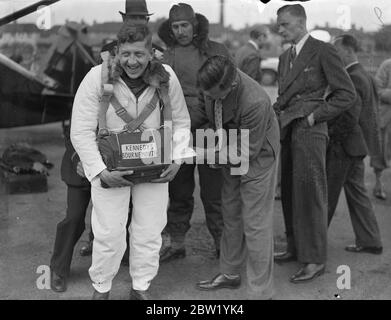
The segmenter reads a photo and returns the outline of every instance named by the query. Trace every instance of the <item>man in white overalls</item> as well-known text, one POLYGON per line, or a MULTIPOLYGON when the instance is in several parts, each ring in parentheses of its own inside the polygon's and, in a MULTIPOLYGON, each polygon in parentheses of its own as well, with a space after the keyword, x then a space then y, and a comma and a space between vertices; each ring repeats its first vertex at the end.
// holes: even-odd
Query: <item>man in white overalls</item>
MULTIPOLYGON (((152 60, 152 35, 146 25, 134 25, 124 24, 118 35, 118 45, 116 55, 118 73, 110 73, 114 86, 114 95, 132 118, 137 118, 142 111, 150 102, 156 90, 168 85, 166 101, 171 105, 173 142, 172 158, 176 161, 170 165, 154 183, 142 183, 134 185, 122 176, 132 174, 128 171, 122 172, 108 170, 98 150, 96 131, 98 123, 102 82, 101 77, 102 65, 92 68, 82 82, 76 94, 73 108, 71 132, 71 140, 81 160, 87 178, 91 183, 91 196, 93 205, 92 216, 92 227, 95 237, 93 245, 92 262, 89 272, 95 291, 92 299, 108 299, 113 280, 120 266, 121 259, 126 247, 126 225, 130 196, 132 196, 133 208, 130 230, 130 262, 129 269, 132 280, 131 299, 149 299, 148 289, 152 280, 158 272, 160 247, 162 242, 161 233, 167 221, 168 189, 168 182, 174 178, 180 166, 183 150, 189 145, 190 119, 181 87, 173 70, 168 66, 152 60), (102 188, 101 182, 105 183, 111 188, 102 188)), ((110 102, 106 115, 106 126, 109 131, 120 131, 126 124, 116 113, 110 102)), ((157 106, 141 126, 147 129, 156 129, 160 127, 161 113, 157 106)))

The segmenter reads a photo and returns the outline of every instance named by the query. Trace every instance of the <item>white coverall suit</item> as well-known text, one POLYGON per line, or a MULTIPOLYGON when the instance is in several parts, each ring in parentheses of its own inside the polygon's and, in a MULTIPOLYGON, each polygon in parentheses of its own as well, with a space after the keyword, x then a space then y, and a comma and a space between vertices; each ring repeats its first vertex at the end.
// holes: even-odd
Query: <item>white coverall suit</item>
MULTIPOLYGON (((126 248, 126 226, 131 191, 133 204, 132 220, 130 227, 130 260, 129 270, 132 281, 132 287, 136 290, 148 290, 151 280, 157 275, 159 263, 159 252, 162 242, 161 233, 166 224, 167 218, 166 214, 168 202, 168 183, 144 183, 129 187, 103 189, 98 176, 106 167, 100 155, 96 141, 96 131, 100 106, 99 99, 101 95, 101 65, 92 68, 83 80, 76 94, 73 107, 71 126, 71 140, 81 160, 86 176, 91 183, 91 197, 93 206, 92 215, 92 227, 94 235, 92 262, 89 272, 94 288, 101 293, 109 291, 112 285, 112 281, 119 269, 121 260, 126 248)), ((190 119, 181 87, 173 70, 167 65, 163 65, 165 69, 170 75, 168 95, 171 103, 172 112, 173 160, 183 158, 190 141, 190 119)), ((155 91, 154 87, 148 87, 137 99, 121 78, 114 85, 114 93, 121 104, 133 118, 137 117, 143 109, 151 100, 155 91)), ((107 129, 111 131, 120 131, 125 123, 116 114, 113 108, 110 104, 106 116, 107 129)), ((147 128, 160 128, 160 111, 157 107, 143 124, 147 128)))

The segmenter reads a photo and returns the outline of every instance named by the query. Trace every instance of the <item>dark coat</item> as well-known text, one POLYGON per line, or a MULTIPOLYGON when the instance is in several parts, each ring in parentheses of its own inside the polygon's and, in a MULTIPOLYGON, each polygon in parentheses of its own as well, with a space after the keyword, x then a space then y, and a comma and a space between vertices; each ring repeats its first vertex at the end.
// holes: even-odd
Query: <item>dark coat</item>
MULTIPOLYGON (((237 85, 228 95, 223 101, 223 127, 225 130, 234 129, 249 129, 248 158, 250 162, 249 174, 255 174, 269 165, 265 159, 272 161, 277 157, 280 147, 278 126, 275 113, 271 105, 270 99, 267 94, 260 85, 247 75, 238 70, 236 81, 237 85)), ((210 128, 215 128, 214 109, 214 101, 205 95, 200 101, 198 109, 197 116, 192 123, 195 127, 199 127, 204 126, 207 121, 210 128)), ((237 154, 242 154, 243 158, 246 151, 241 149, 241 142, 237 141, 237 154)), ((221 152, 225 152, 224 147, 221 152)), ((216 155, 217 160, 220 155, 216 155)))
MULTIPOLYGON (((165 20, 158 29, 158 34, 162 41, 166 44, 167 48, 164 52, 163 58, 163 62, 171 66, 178 77, 178 79, 182 86, 191 120, 194 117, 193 110, 198 104, 199 91, 196 87, 195 75, 191 71, 184 69, 179 70, 175 63, 176 49, 179 45, 171 30, 169 20, 165 20), (190 84, 190 90, 185 90, 184 83, 190 84)), ((193 70, 198 70, 207 59, 208 58, 215 55, 221 55, 229 57, 230 55, 226 47, 222 44, 209 40, 208 36, 209 32, 209 22, 206 17, 200 14, 196 13, 196 18, 198 21, 198 25, 197 30, 193 30, 195 35, 193 41, 194 46, 198 49, 201 56, 200 60, 196 61, 190 61, 189 57, 184 56, 180 58, 184 65, 191 65, 193 70), (199 64, 198 66, 194 64, 199 64)))
POLYGON ((260 70, 261 56, 259 50, 256 49, 253 44, 248 42, 245 45, 238 49, 235 55, 235 61, 239 69, 245 73, 258 82, 261 82, 261 68, 260 70))
MULTIPOLYGON (((354 101, 356 96, 353 84, 344 68, 342 61, 334 47, 330 44, 317 40, 310 36, 305 43, 294 63, 292 68, 289 72, 289 49, 280 56, 278 69, 279 77, 279 96, 274 107, 279 116, 280 124, 282 129, 295 119, 306 117, 313 112, 316 123, 327 121, 335 117, 342 112, 350 107, 354 101), (326 87, 328 92, 327 98, 325 100, 326 87)), ((323 134, 327 134, 326 130, 323 134)))
POLYGON ((73 146, 70 140, 69 132, 69 128, 64 130, 65 139, 64 137, 64 141, 66 149, 62 159, 61 166, 61 178, 67 185, 75 187, 82 187, 89 188, 90 186, 89 180, 85 178, 78 175, 76 170, 78 162, 81 161, 73 146))
POLYGON ((345 152, 350 156, 363 156, 367 155, 369 150, 373 152, 380 152, 381 148, 380 143, 380 137, 377 120, 377 108, 378 100, 375 85, 372 79, 363 68, 361 64, 356 64, 346 69, 355 87, 357 94, 355 102, 351 107, 336 118, 332 120, 328 123, 331 146, 334 143, 340 143, 343 147, 345 152))
POLYGON ((357 94, 361 97, 362 103, 362 109, 359 120, 359 124, 362 130, 363 134, 368 150, 370 156, 376 156, 382 153, 380 132, 379 106, 379 97, 377 85, 375 79, 364 70, 363 66, 360 64, 348 69, 349 74, 357 90, 357 94))

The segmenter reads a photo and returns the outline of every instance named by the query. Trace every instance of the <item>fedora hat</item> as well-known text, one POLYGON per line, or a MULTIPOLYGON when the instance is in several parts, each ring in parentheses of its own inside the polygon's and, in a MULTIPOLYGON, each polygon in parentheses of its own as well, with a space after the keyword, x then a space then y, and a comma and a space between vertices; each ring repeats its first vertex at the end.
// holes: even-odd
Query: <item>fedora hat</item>
POLYGON ((149 13, 147 8, 146 1, 144 0, 126 0, 125 9, 125 13, 124 13, 120 11, 118 12, 123 16, 149 16, 153 15, 149 13))

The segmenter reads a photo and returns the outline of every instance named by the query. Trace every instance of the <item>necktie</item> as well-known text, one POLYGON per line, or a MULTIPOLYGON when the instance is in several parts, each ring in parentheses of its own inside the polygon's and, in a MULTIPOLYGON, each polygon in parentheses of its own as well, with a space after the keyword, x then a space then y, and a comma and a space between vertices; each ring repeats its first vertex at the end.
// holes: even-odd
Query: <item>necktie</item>
POLYGON ((296 46, 294 45, 292 45, 290 49, 290 67, 292 68, 293 63, 296 57, 296 46))
POLYGON ((214 110, 215 122, 216 131, 218 136, 218 150, 220 150, 222 146, 223 140, 223 126, 222 107, 222 100, 220 99, 216 99, 218 100, 215 100, 214 110))

